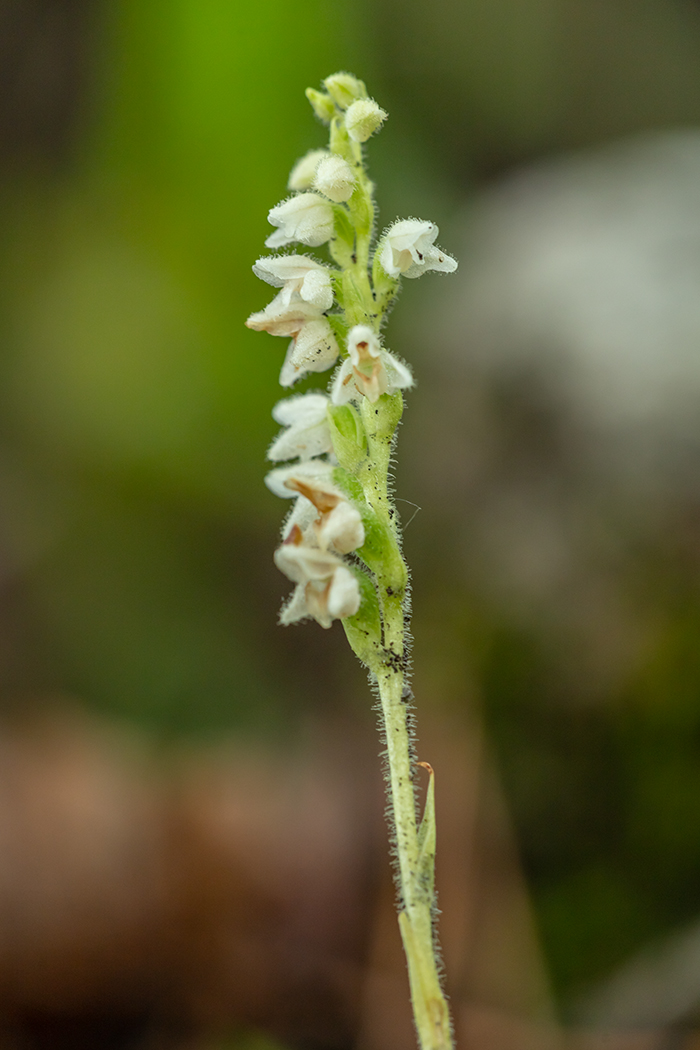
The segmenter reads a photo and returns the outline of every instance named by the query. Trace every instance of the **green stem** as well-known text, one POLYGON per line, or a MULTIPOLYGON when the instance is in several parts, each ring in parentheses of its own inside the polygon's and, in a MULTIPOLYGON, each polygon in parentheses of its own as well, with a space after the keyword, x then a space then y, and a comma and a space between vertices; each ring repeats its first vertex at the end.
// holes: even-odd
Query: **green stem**
MULTIPOLYGON (((402 670, 394 670, 386 665, 376 670, 385 730, 389 773, 389 793, 394 826, 400 900, 399 923, 408 965, 413 1012, 421 1050, 449 1050, 452 1045, 448 1007, 440 985, 433 933, 434 892, 431 885, 422 877, 423 867, 416 816, 407 708, 403 700, 404 676, 402 670)), ((385 620, 385 626, 395 638, 403 633, 402 621, 390 623, 385 620)))
POLYGON ((386 529, 389 550, 381 568, 375 571, 382 623, 382 644, 369 655, 369 667, 377 681, 386 738, 389 792, 397 859, 397 882, 400 900, 399 923, 408 965, 413 1009, 421 1050, 449 1050, 451 1043, 449 1012, 440 984, 433 931, 435 830, 432 777, 428 804, 419 830, 417 823, 408 707, 404 700, 406 647, 407 569, 400 551, 396 514, 388 490, 388 472, 394 435, 402 407, 400 394, 373 404, 365 399, 360 409, 367 439, 368 457, 356 473, 367 502, 386 529))

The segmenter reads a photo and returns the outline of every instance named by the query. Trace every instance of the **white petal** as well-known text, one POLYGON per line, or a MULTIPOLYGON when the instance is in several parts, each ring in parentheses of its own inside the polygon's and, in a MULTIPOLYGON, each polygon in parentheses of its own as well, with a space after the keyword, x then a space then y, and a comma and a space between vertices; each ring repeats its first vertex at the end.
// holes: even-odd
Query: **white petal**
POLYGON ((282 387, 287 388, 293 386, 295 382, 306 374, 304 370, 297 369, 293 363, 294 339, 289 344, 279 377, 279 382, 282 387))
POLYGON ((338 357, 339 349, 332 328, 326 319, 311 320, 300 329, 295 339, 290 361, 297 370, 317 372, 324 371, 332 366, 338 357))
POLYGON ((292 582, 299 583, 329 579, 342 564, 337 556, 327 551, 304 544, 285 543, 274 551, 274 561, 277 566, 292 582))
MULTIPOLYGON (((329 240, 334 231, 334 218, 332 205, 317 193, 305 192, 292 197, 270 210, 268 220, 272 225, 281 227, 285 244, 295 240, 311 246, 318 246, 329 240)), ((272 247, 272 239, 279 235, 273 233, 265 243, 272 247)))
POLYGON ((285 247, 290 244, 295 240, 295 236, 288 236, 283 228, 276 230, 267 237, 264 243, 267 248, 278 248, 285 247))
POLYGON ((292 506, 282 525, 281 534, 283 541, 287 539, 296 525, 304 535, 318 517, 318 512, 311 502, 303 496, 299 495, 292 506))
POLYGON ((282 399, 276 404, 272 411, 273 419, 282 426, 312 426, 325 419, 329 400, 327 395, 313 392, 282 399))
POLYGON ((361 600, 359 586, 355 577, 345 566, 340 566, 333 575, 327 601, 328 613, 334 618, 342 618, 354 615, 358 612, 361 600))
POLYGON ((295 294, 289 299, 282 290, 266 308, 251 315, 246 322, 246 326, 257 331, 266 331, 273 335, 284 336, 296 335, 308 321, 319 319, 320 315, 318 308, 305 301, 295 294))
POLYGON ((352 363, 350 359, 346 358, 336 373, 333 382, 331 392, 331 402, 336 405, 341 405, 346 403, 353 399, 358 397, 358 392, 355 386, 353 376, 352 363))
POLYGON ((311 460, 302 464, 293 465, 274 469, 266 475, 265 482, 270 491, 283 498, 289 498, 298 496, 297 492, 286 487, 285 483, 289 478, 297 477, 310 483, 317 481, 321 482, 332 483, 333 466, 323 461, 311 460))
POLYGON ((331 309, 334 300, 330 271, 326 268, 320 268, 308 271, 301 284, 299 291, 302 298, 324 312, 331 309))
POLYGON ((322 522, 316 532, 319 543, 322 547, 332 547, 342 554, 347 554, 362 546, 365 540, 365 532, 359 510, 347 501, 343 500, 333 510, 322 516, 322 522))
POLYGON ((280 624, 286 626, 299 622, 311 616, 307 606, 305 592, 305 586, 302 584, 298 584, 289 599, 280 611, 279 620, 280 624))
POLYGON ((388 382, 388 392, 393 393, 399 389, 408 389, 414 385, 413 375, 407 365, 406 365, 393 355, 387 351, 383 351, 382 356, 383 362, 386 370, 388 382))
POLYGON ((256 261, 252 268, 255 275, 273 286, 281 287, 287 282, 301 280, 312 270, 327 272, 327 267, 306 255, 282 256, 262 257, 256 261))
POLYGON ((267 453, 267 458, 274 463, 299 458, 304 461, 331 452, 332 446, 328 423, 325 421, 315 426, 304 428, 291 428, 282 432, 272 444, 267 453))
POLYGON ((458 265, 456 260, 445 253, 435 246, 431 246, 425 251, 422 261, 415 263, 410 267, 404 271, 403 276, 410 279, 419 277, 424 273, 430 270, 434 271, 450 273, 456 271, 458 265))

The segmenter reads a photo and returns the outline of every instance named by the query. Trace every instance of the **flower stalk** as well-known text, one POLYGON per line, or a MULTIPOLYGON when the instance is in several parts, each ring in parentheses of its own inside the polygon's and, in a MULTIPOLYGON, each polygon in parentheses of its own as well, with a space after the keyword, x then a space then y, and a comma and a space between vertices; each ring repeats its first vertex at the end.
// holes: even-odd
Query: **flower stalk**
POLYGON ((294 499, 274 561, 296 586, 279 617, 284 625, 313 617, 323 628, 340 618, 352 649, 367 669, 381 701, 400 929, 407 960, 414 1017, 421 1050, 449 1050, 452 1045, 449 1011, 441 985, 436 939, 434 873, 436 836, 433 769, 415 759, 410 716, 411 691, 407 679, 409 575, 402 553, 399 521, 389 488, 389 471, 403 408, 403 392, 414 385, 410 368, 382 345, 382 327, 404 277, 415 278, 430 270, 453 272, 458 264, 435 246, 437 226, 419 219, 398 220, 375 241, 374 187, 364 167, 363 144, 379 129, 388 115, 367 94, 364 84, 347 72, 326 78, 323 91, 308 89, 307 96, 317 117, 330 126, 329 148, 311 151, 294 166, 288 184, 295 194, 270 210, 269 221, 276 229, 265 243, 274 249, 297 243, 312 247, 327 245, 333 266, 300 254, 258 259, 253 272, 280 290, 270 305, 248 318, 248 327, 291 338, 279 381, 284 388, 311 374, 327 370, 340 359, 327 394, 315 390, 280 401, 272 414, 284 428, 267 455, 278 465, 265 479, 272 492, 294 499), (419 765, 429 772, 429 784, 422 818, 418 821, 415 782, 419 765))

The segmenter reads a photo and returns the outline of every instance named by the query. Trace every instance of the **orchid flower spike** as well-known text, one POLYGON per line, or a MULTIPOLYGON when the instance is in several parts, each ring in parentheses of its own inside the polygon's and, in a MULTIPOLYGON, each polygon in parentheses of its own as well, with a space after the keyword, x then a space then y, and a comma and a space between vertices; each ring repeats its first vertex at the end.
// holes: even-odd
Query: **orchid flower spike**
POLYGON ((451 1050, 451 1026, 435 950, 434 844, 435 836, 432 778, 420 827, 417 822, 410 721, 405 702, 410 613, 408 569, 401 550, 399 516, 392 500, 389 472, 404 395, 414 384, 411 368, 384 347, 380 333, 404 277, 412 279, 432 270, 447 273, 455 271, 458 263, 437 246, 438 226, 422 219, 399 219, 375 242, 374 187, 365 168, 364 146, 386 121, 388 115, 369 95, 363 82, 347 71, 327 76, 320 91, 311 87, 305 92, 317 118, 329 129, 328 143, 305 154, 292 168, 287 185, 292 195, 268 211, 269 222, 275 228, 265 242, 269 249, 284 249, 293 244, 325 250, 322 262, 305 253, 262 256, 253 265, 254 274, 279 291, 264 309, 249 315, 247 327, 290 339, 278 381, 284 389, 328 370, 341 358, 329 385, 278 401, 272 415, 281 428, 266 454, 274 466, 264 480, 272 493, 290 502, 273 561, 295 587, 280 612, 280 623, 287 626, 309 618, 328 629, 338 619, 354 652, 367 668, 380 699, 387 753, 401 932, 407 958, 412 1001, 421 1050, 451 1050))

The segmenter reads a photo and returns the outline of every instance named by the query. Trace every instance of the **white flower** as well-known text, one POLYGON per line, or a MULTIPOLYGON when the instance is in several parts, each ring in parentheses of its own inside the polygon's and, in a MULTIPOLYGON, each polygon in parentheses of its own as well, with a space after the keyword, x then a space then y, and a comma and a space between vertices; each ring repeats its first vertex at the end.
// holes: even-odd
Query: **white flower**
POLYGON ((361 597, 357 581, 338 556, 305 544, 299 529, 295 528, 284 543, 275 552, 274 559, 277 566, 287 577, 298 585, 280 615, 280 623, 291 624, 312 615, 325 628, 331 627, 333 619, 354 615, 359 610, 361 597))
POLYGON ((295 165, 290 174, 288 182, 288 188, 293 191, 301 191, 311 189, 316 169, 320 161, 329 155, 329 151, 325 149, 316 149, 308 151, 295 165))
POLYGON ((333 548, 344 555, 361 547, 365 541, 365 532, 360 512, 333 482, 331 464, 306 461, 299 464, 273 470, 266 477, 266 485, 277 495, 299 497, 283 527, 283 536, 286 542, 297 529, 306 540, 311 534, 317 545, 323 549, 333 548))
POLYGON ((339 405, 359 396, 364 395, 374 404, 383 393, 391 393, 413 386, 413 378, 409 368, 387 351, 382 349, 378 337, 370 327, 365 325, 356 325, 349 331, 348 344, 349 357, 344 360, 334 379, 331 396, 333 403, 339 405))
POLYGON ((266 247, 275 248, 286 246, 294 241, 298 241, 309 246, 318 246, 326 242, 332 237, 334 230, 334 219, 332 205, 318 194, 311 192, 303 192, 282 202, 268 213, 268 222, 279 228, 265 240, 266 247))
POLYGON ((323 318, 310 321, 301 328, 289 346, 281 371, 279 381, 281 386, 289 387, 309 372, 322 372, 331 367, 336 361, 339 350, 333 331, 327 319, 323 318))
POLYGON ((289 600, 280 612, 280 624, 285 625, 296 623, 311 616, 324 628, 330 628, 333 620, 355 615, 359 610, 361 600, 359 586, 353 574, 340 564, 331 577, 323 581, 311 581, 297 586, 289 600))
POLYGON ((445 272, 454 272, 457 268, 457 262, 434 245, 439 231, 435 224, 422 220, 409 219, 396 221, 384 235, 380 256, 380 263, 385 272, 392 277, 400 277, 415 278, 430 270, 445 272))
POLYGON ((314 306, 322 313, 332 308, 333 302, 333 293, 331 285, 331 274, 329 268, 304 255, 290 255, 286 256, 259 258, 253 266, 253 271, 256 276, 271 285, 283 289, 278 298, 281 304, 290 303, 295 293, 302 299, 314 306))
POLYGON ((267 453, 268 459, 277 462, 298 457, 305 460, 333 451, 327 416, 328 397, 324 394, 307 393, 303 395, 284 399, 276 405, 272 412, 273 418, 285 428, 275 440, 267 453))
POLYGON ((351 167, 343 158, 335 154, 331 154, 320 161, 316 170, 313 187, 334 202, 344 202, 350 199, 355 187, 356 179, 351 167))
POLYGON ((264 310, 251 314, 246 322, 246 326, 257 331, 264 331, 277 336, 297 336, 304 326, 321 318, 321 312, 318 307, 304 300, 298 295, 292 295, 288 300, 281 291, 264 310))
POLYGON ((354 141, 362 143, 368 140, 381 126, 388 115, 375 101, 367 98, 361 98, 351 104, 346 112, 345 119, 346 127, 349 135, 354 141))

